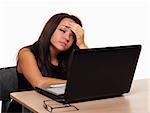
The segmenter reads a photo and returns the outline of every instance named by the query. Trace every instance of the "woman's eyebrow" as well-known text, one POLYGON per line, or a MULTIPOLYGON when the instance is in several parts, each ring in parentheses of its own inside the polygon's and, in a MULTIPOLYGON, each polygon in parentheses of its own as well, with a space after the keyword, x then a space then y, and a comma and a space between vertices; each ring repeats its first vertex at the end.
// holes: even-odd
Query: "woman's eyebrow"
POLYGON ((72 27, 65 25, 61 25, 60 28, 62 26, 68 29, 70 29, 72 34, 74 34, 74 33, 70 28, 72 27))
POLYGON ((60 25, 68 29, 70 28, 72 28, 66 25, 60 25))

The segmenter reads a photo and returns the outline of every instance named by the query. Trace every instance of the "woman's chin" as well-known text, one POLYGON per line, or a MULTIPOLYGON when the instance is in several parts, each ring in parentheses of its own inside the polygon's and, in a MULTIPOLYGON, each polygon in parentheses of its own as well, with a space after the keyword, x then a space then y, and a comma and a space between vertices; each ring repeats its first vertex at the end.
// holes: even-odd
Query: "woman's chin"
POLYGON ((61 52, 66 51, 68 49, 66 48, 62 46, 63 47, 59 47, 58 50, 61 52))
POLYGON ((58 51, 62 52, 67 50, 71 47, 63 45, 59 45, 56 47, 58 51))

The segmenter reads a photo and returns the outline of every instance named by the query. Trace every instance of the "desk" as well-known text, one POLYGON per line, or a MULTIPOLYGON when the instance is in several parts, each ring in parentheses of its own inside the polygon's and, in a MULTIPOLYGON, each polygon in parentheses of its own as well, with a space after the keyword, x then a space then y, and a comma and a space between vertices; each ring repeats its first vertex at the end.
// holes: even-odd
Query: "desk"
MULTIPOLYGON (((56 109, 52 112, 55 113, 61 113, 65 112, 70 113, 146 113, 150 112, 150 89, 150 79, 144 79, 140 80, 134 80, 132 85, 130 93, 124 94, 124 96, 112 98, 104 99, 97 100, 84 102, 72 104, 75 105, 78 109, 79 107, 79 111, 74 111, 76 110, 68 108, 62 109, 56 109)), ((22 92, 17 92, 11 93, 11 98, 23 105, 23 106, 36 113, 50 113, 44 109, 43 106, 43 100, 48 100, 49 98, 40 94, 35 91, 26 91, 22 92)), ((51 102, 50 100, 50 105, 56 104, 56 102, 52 100, 51 102)))

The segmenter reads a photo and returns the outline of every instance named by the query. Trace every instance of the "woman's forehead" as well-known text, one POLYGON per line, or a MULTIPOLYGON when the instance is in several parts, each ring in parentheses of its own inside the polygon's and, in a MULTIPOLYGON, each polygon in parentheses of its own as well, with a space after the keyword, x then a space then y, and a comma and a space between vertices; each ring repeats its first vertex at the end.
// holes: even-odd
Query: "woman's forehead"
POLYGON ((65 18, 63 19, 62 19, 59 25, 63 25, 67 24, 71 22, 75 22, 71 19, 69 18, 65 18))

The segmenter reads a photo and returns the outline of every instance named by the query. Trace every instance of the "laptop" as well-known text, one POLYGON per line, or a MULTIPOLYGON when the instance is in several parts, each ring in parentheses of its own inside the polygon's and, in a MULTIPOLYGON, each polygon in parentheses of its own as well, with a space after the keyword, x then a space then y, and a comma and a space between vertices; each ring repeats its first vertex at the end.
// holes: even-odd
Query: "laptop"
POLYGON ((53 85, 48 88, 36 88, 36 91, 57 101, 63 103, 72 103, 84 101, 94 100, 98 99, 114 97, 123 95, 124 93, 128 93, 130 90, 136 68, 140 53, 141 49, 141 45, 129 45, 125 46, 106 47, 102 48, 94 48, 86 49, 74 50, 72 54, 69 59, 68 65, 67 76, 67 83, 65 84, 59 84, 53 85))

